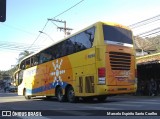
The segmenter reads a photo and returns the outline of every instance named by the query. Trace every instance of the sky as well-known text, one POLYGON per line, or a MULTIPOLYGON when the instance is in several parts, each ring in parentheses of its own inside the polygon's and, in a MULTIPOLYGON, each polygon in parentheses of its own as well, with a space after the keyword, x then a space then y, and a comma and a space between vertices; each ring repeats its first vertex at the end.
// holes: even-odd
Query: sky
POLYGON ((159 15, 160 11, 160 0, 85 0, 73 8, 61 15, 57 17, 56 16, 69 8, 77 3, 82 0, 7 0, 7 8, 6 21, 3 23, 0 22, 0 70, 9 70, 12 66, 17 64, 17 60, 19 56, 19 53, 23 51, 23 49, 21 51, 17 49, 18 50, 9 49, 2 47, 2 43, 10 44, 12 43, 17 44, 21 44, 22 48, 32 50, 31 44, 35 41, 34 46, 38 47, 38 51, 41 47, 45 47, 64 38, 64 34, 61 30, 57 30, 57 26, 63 27, 64 25, 63 23, 53 22, 57 25, 54 25, 50 20, 47 24, 44 30, 43 30, 44 34, 39 35, 39 31, 41 31, 44 27, 46 23, 48 18, 53 18, 68 22, 66 27, 74 29, 70 32, 73 33, 86 27, 98 21, 106 21, 119 23, 127 26, 149 18, 159 15))

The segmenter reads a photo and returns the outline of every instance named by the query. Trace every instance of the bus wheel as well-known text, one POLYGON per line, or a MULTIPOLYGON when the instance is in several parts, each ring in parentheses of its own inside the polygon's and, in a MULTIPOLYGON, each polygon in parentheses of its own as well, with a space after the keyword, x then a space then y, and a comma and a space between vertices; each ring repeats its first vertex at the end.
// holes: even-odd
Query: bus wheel
POLYGON ((24 92, 24 96, 26 100, 27 98, 27 100, 31 99, 31 96, 26 95, 26 89, 24 92))
POLYGON ((57 96, 58 101, 61 102, 65 101, 65 95, 63 95, 63 92, 61 87, 58 87, 56 94, 57 96))
POLYGON ((77 101, 78 99, 75 95, 74 89, 71 87, 69 87, 67 91, 67 98, 69 102, 73 103, 77 101))
POLYGON ((105 101, 107 97, 105 96, 101 96, 97 97, 98 101, 100 102, 104 102, 105 101))

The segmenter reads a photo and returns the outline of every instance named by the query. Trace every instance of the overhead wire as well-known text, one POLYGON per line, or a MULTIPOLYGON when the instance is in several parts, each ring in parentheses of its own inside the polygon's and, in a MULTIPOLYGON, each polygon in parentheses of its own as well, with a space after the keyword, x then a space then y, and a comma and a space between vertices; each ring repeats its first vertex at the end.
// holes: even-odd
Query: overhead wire
MULTIPOLYGON (((34 44, 38 39, 40 37, 41 33, 39 33, 35 40, 33 42, 26 50, 29 50, 34 44)), ((41 31, 43 31, 47 25, 49 21, 47 19, 47 21, 41 31)))
POLYGON ((80 1, 66 10, 60 13, 54 17, 52 18, 55 18, 61 15, 70 10, 78 5, 85 0, 82 0, 80 1))
POLYGON ((160 15, 158 15, 153 17, 152 17, 142 21, 135 23, 131 25, 128 26, 132 29, 148 24, 159 20, 160 20, 160 15))
MULTIPOLYGON (((23 50, 24 52, 24 48, 27 48, 30 44, 19 43, 13 42, 7 42, 1 41, 0 44, 0 49, 4 49, 13 50, 19 51, 23 50)), ((45 46, 33 46, 31 50, 36 50, 36 51, 44 47, 45 46)))
POLYGON ((30 32, 26 30, 23 29, 25 28, 14 27, 16 26, 9 25, 5 23, 4 24, 0 24, 2 25, 11 29, 12 29, 23 32, 30 35, 37 35, 34 33, 30 32))
MULTIPOLYGON (((135 35, 139 37, 137 40, 135 40, 136 45, 140 48, 141 48, 143 47, 139 44, 139 40, 150 38, 153 40, 155 40, 155 38, 159 38, 156 36, 160 35, 160 27, 155 28, 155 26, 159 26, 159 24, 157 25, 155 24, 159 23, 160 17, 160 15, 156 15, 158 16, 155 16, 151 18, 149 18, 145 20, 135 23, 131 25, 128 26, 134 31, 137 32, 138 30, 139 28, 139 30, 142 29, 141 31, 143 31, 143 32, 138 34, 139 35, 135 35), (149 28, 151 30, 147 31, 144 32, 144 29, 146 30, 147 29, 149 28)), ((154 41, 151 41, 150 45, 147 41, 147 47, 150 46, 148 47, 154 46, 155 48, 155 44, 153 43, 152 42, 154 41)), ((156 44, 159 43, 159 39, 158 41, 156 40, 157 43, 156 44)))
MULTIPOLYGON (((53 17, 53 19, 67 12, 78 5, 84 1, 85 0, 82 0, 80 1, 69 8, 64 11, 53 17)), ((38 39, 40 37, 41 33, 38 34, 38 35, 31 45, 31 46, 26 49, 27 50, 29 50, 38 39)), ((47 21, 42 30, 41 31, 43 32, 49 21, 47 18, 47 21)), ((57 26, 55 23, 53 24, 57 26)), ((53 23, 53 22, 52 21, 52 23, 53 23)))
POLYGON ((152 35, 156 35, 154 34, 159 35, 160 35, 160 31, 156 31, 158 32, 151 33, 143 36, 143 35, 140 37, 147 37, 152 35))
MULTIPOLYGON (((154 32, 158 32, 157 31, 160 30, 160 27, 153 29, 142 33, 140 34, 137 35, 140 36, 154 32)), ((160 31, 159 31, 159 32, 160 32, 160 31)))

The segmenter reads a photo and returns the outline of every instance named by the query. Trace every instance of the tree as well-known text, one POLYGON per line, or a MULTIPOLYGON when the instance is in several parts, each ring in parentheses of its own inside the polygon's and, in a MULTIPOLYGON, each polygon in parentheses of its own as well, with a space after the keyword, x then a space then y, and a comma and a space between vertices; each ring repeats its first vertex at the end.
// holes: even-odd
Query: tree
POLYGON ((0 70, 0 80, 2 80, 2 72, 0 70))
POLYGON ((24 51, 19 54, 18 63, 23 59, 33 53, 34 52, 30 52, 26 50, 24 51))
MULTIPOLYGON (((2 80, 9 77, 12 77, 15 71, 18 69, 18 65, 19 64, 15 65, 14 64, 14 68, 13 66, 10 70, 4 71, 0 71, 0 80, 2 80)), ((24 51, 19 54, 19 58, 17 60, 18 63, 22 60, 24 58, 33 53, 34 52, 30 52, 25 50, 26 51, 24 51)))

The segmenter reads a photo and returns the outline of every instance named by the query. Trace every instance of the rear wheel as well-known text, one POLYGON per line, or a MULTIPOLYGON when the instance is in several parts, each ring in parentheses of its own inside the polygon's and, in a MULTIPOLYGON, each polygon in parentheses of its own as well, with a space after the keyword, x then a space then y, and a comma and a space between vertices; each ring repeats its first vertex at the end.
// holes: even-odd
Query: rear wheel
POLYGON ((66 100, 66 98, 64 94, 63 96, 63 91, 61 87, 58 87, 57 91, 56 95, 57 93, 57 98, 59 102, 62 102, 66 100))
POLYGON ((77 101, 78 99, 75 95, 75 93, 73 87, 69 87, 67 91, 67 98, 69 102, 73 103, 77 101))

